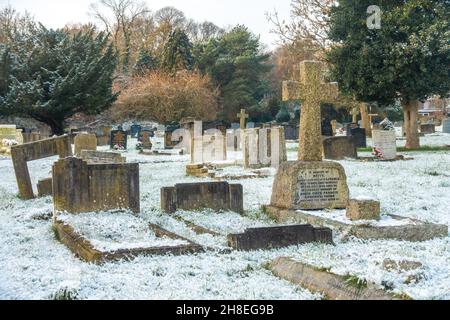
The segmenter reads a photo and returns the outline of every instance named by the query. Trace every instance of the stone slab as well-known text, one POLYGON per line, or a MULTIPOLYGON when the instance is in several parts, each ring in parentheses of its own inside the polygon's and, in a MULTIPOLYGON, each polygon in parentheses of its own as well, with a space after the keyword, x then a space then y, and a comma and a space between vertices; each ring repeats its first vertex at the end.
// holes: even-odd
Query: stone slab
POLYGON ((246 229, 244 233, 228 235, 228 245, 234 249, 243 251, 262 250, 267 250, 315 242, 332 244, 332 230, 328 228, 315 228, 310 225, 291 225, 287 226, 279 226, 260 228, 254 228, 246 229))
POLYGON ((274 275, 288 281, 307 289, 314 293, 319 293, 324 295, 326 300, 400 300, 400 298, 381 289, 371 283, 365 283, 358 285, 348 281, 349 277, 346 277, 332 273, 286 257, 281 257, 271 262, 270 267, 274 275))
POLYGON ((307 223, 315 226, 328 227, 344 234, 346 238, 350 237, 354 237, 362 239, 368 239, 379 240, 384 239, 404 241, 417 242, 427 241, 436 238, 448 236, 448 226, 424 222, 408 218, 392 215, 389 216, 400 221, 407 220, 411 222, 410 224, 395 226, 376 226, 346 223, 329 218, 321 217, 305 211, 280 209, 269 205, 266 209, 269 216, 279 223, 307 223))
POLYGON ((120 153, 95 151, 94 151, 85 150, 81 151, 81 158, 89 164, 106 164, 104 163, 121 164, 126 163, 126 158, 121 155, 120 153))
POLYGON ((37 187, 38 191, 38 197, 52 196, 52 178, 48 178, 46 179, 45 179, 38 181, 37 187))
POLYGON ((298 161, 296 162, 286 162, 282 163, 275 178, 272 192, 271 205, 277 207, 287 209, 303 209, 307 210, 326 209, 328 208, 333 209, 346 208, 349 197, 349 190, 347 184, 347 179, 344 168, 339 163, 326 161, 320 162, 308 162, 298 161))
POLYGON ((166 187, 161 189, 161 209, 166 212, 173 213, 178 210, 196 210, 209 208, 215 210, 227 210, 234 211, 239 213, 243 212, 243 192, 242 185, 237 185, 229 184, 226 182, 207 182, 201 183, 178 184, 173 187, 166 187))
POLYGON ((186 245, 173 246, 127 249, 106 252, 95 249, 93 245, 89 241, 79 234, 69 225, 55 219, 53 224, 53 228, 58 239, 70 249, 77 257, 86 262, 90 263, 101 264, 112 261, 127 260, 133 259, 140 255, 182 255, 203 252, 204 250, 201 246, 164 229, 156 225, 150 224, 148 229, 154 231, 157 237, 167 237, 176 240, 183 240, 189 243, 186 245))

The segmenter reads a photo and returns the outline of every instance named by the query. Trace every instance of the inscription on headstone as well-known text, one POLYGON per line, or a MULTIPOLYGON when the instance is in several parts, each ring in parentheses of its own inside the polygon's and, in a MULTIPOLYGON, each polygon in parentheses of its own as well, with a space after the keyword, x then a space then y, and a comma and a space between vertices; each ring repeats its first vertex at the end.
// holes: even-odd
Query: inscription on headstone
POLYGON ((128 135, 126 131, 120 130, 115 130, 111 131, 111 146, 110 144, 111 149, 122 150, 126 150, 127 148, 127 143, 128 135))
POLYGON ((298 185, 298 204, 302 201, 318 201, 333 202, 339 200, 338 188, 339 178, 339 174, 338 170, 329 168, 331 169, 307 169, 299 172, 298 185))

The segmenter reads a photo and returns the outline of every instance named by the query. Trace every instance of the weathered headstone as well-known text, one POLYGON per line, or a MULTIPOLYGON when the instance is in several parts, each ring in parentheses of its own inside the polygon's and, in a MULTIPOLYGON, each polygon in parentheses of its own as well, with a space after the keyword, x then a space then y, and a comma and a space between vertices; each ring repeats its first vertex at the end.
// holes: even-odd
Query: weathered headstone
POLYGON ((82 150, 86 150, 95 151, 97 148, 97 139, 95 134, 84 133, 80 133, 76 135, 74 139, 75 153, 76 156, 80 156, 82 150))
POLYGON ((420 128, 421 133, 426 134, 434 134, 436 132, 435 125, 433 124, 422 124, 420 128))
POLYGON ((352 221, 365 220, 380 220, 380 213, 381 215, 380 206, 380 202, 372 200, 360 200, 350 199, 347 208, 346 216, 352 221))
POLYGON ((291 225, 289 226, 280 226, 261 228, 255 228, 247 229, 244 233, 228 235, 228 245, 234 249, 243 251, 262 250, 273 249, 316 242, 321 243, 332 244, 332 230, 328 228, 315 228, 310 225, 291 225))
POLYGON ((444 119, 443 122, 443 128, 442 132, 445 133, 450 134, 450 119, 444 119))
POLYGON ((352 128, 347 132, 347 136, 353 137, 354 140, 357 148, 366 148, 367 146, 367 139, 366 130, 362 128, 352 128))
POLYGON ((112 132, 111 130, 110 147, 111 149, 120 150, 126 150, 127 148, 128 139, 128 135, 126 131, 122 130, 113 130, 112 132))
POLYGON ((234 211, 239 213, 243 213, 243 189, 241 184, 228 184, 228 182, 208 182, 204 183, 178 184, 173 187, 161 188, 161 209, 166 212, 173 213, 179 210, 196 210, 209 208, 215 210, 224 210, 234 211))
POLYGON ((252 129, 256 127, 256 126, 255 122, 248 122, 246 125, 246 129, 252 129))
POLYGON ((153 132, 148 130, 141 130, 138 135, 139 135, 138 139, 142 145, 143 149, 147 149, 148 150, 152 149, 153 145, 151 141, 151 138, 153 134, 153 132))
POLYGON ((133 124, 130 129, 130 134, 132 138, 138 138, 142 129, 142 126, 137 124, 133 124))
POLYGON ((326 101, 330 102, 338 97, 337 85, 322 83, 323 67, 319 62, 311 61, 303 61, 301 65, 301 81, 294 86, 292 81, 283 84, 283 97, 300 97, 303 101, 300 132, 299 162, 286 162, 281 165, 275 178, 272 193, 271 206, 280 209, 288 209, 297 210, 301 209, 312 210, 331 208, 346 208, 349 197, 349 190, 347 184, 347 180, 344 168, 338 162, 322 162, 322 138, 320 126, 321 118, 320 103, 326 101))
POLYGON ((284 125, 285 136, 286 140, 298 140, 299 136, 299 126, 295 125, 284 125))
POLYGON ((357 159, 357 149, 354 137, 338 136, 340 137, 328 137, 323 140, 324 158, 330 160, 343 160, 347 158, 357 159))
POLYGON ((389 130, 373 130, 372 135, 373 147, 375 151, 381 153, 380 157, 384 160, 395 160, 397 157, 396 134, 395 131, 389 130))
POLYGON ((126 163, 126 158, 121 155, 120 153, 106 152, 92 151, 85 150, 81 151, 81 159, 85 161, 89 164, 103 164, 107 163, 118 164, 126 163))
POLYGON ((165 127, 164 136, 164 149, 172 149, 180 143, 182 139, 182 137, 180 137, 177 139, 176 140, 174 136, 173 138, 173 134, 175 131, 180 129, 180 126, 178 125, 171 125, 165 127))
POLYGON ((16 140, 17 129, 15 125, 0 125, 0 144, 3 139, 12 140, 16 140))
POLYGON ((16 178, 18 184, 19 192, 21 198, 27 200, 34 198, 34 195, 28 168, 27 162, 58 155, 60 158, 64 158, 72 156, 72 150, 70 142, 70 138, 67 134, 63 136, 57 137, 16 146, 11 147, 11 154, 15 172, 16 178))
POLYGON ((128 209, 134 212, 138 213, 140 209, 139 176, 139 164, 135 163, 117 164, 89 164, 84 160, 71 157, 58 160, 53 166, 53 193, 54 207, 56 212, 64 212, 75 213, 106 211, 116 209, 128 209))
POLYGON ((38 193, 38 197, 52 196, 52 178, 46 178, 48 179, 43 179, 38 181, 37 187, 38 193))

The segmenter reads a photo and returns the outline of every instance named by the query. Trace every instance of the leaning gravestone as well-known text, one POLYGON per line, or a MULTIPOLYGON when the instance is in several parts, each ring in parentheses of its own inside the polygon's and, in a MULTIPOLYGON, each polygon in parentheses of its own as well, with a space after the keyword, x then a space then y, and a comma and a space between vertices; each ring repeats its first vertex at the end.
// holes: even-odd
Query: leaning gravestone
POLYGON ((127 149, 128 135, 126 131, 122 130, 113 130, 112 132, 111 130, 110 147, 111 149, 120 150, 125 150, 127 149))
POLYGON ((27 200, 34 198, 34 195, 28 168, 27 162, 50 157, 57 155, 61 158, 72 156, 72 150, 70 142, 70 138, 67 134, 63 136, 57 137, 39 141, 11 147, 11 154, 20 196, 21 198, 27 200))
POLYGON ((282 163, 274 180, 271 202, 271 207, 278 209, 290 209, 297 210, 304 209, 311 210, 333 208, 345 209, 349 198, 349 190, 347 184, 347 179, 344 168, 339 163, 322 161, 322 138, 320 125, 321 121, 321 113, 320 106, 321 102, 335 102, 338 96, 337 84, 323 83, 323 65, 315 61, 302 61, 301 66, 300 83, 291 81, 283 83, 283 96, 286 100, 292 97, 300 98, 303 102, 300 129, 299 161, 282 163))
POLYGON ((444 120, 443 121, 443 131, 441 132, 445 133, 450 134, 450 119, 446 119, 444 120))
POLYGON ((91 150, 95 151, 97 148, 97 138, 95 134, 83 133, 81 133, 76 135, 74 139, 75 153, 76 156, 80 156, 83 149, 84 150, 91 150))
POLYGON ((381 156, 383 160, 395 160, 397 157, 396 134, 394 130, 374 130, 372 134, 373 147, 377 152, 381 152, 381 156))

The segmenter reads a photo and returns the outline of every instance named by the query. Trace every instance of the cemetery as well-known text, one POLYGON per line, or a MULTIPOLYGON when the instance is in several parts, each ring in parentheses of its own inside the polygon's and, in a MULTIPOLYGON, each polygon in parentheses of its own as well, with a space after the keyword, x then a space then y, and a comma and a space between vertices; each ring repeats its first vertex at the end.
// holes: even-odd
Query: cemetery
MULTIPOLYGON (((103 34, 74 37, 71 41, 89 42, 92 53, 81 55, 82 63, 65 60, 39 67, 46 70, 54 63, 76 63, 79 68, 102 61, 102 68, 87 69, 69 85, 62 80, 46 79, 65 87, 65 99, 48 92, 53 100, 20 107, 15 93, 21 86, 0 93, 0 299, 72 300, 120 300, 124 299, 189 300, 450 300, 450 209, 450 104, 441 91, 434 88, 417 88, 418 97, 388 81, 394 76, 384 69, 384 82, 347 79, 362 73, 335 51, 326 64, 319 54, 291 60, 271 53, 274 63, 290 64, 274 67, 276 72, 253 70, 256 78, 240 80, 244 73, 204 75, 208 73, 244 68, 247 60, 268 62, 259 53, 262 46, 249 30, 237 28, 219 31, 201 51, 205 56, 193 65, 187 65, 199 57, 175 57, 176 63, 163 54, 188 52, 192 35, 176 27, 158 52, 146 52, 144 47, 125 49, 110 39, 121 58, 106 49, 103 34), (217 57, 216 52, 231 52, 227 42, 244 33, 257 44, 251 57, 217 57), (439 96, 445 108, 436 119, 419 115, 419 103, 439 96), (240 100, 253 81, 255 87, 274 86, 240 100), (236 83, 218 83, 224 79, 237 79, 236 83), (233 67, 214 64, 233 61, 233 67), (244 91, 232 91, 242 85, 244 91), (214 68, 201 65, 206 61, 214 68), (161 51, 162 57, 151 57, 161 51)), ((37 96, 33 86, 27 83, 25 96, 37 96)), ((61 37, 71 37, 69 32, 61 30, 61 37)))

